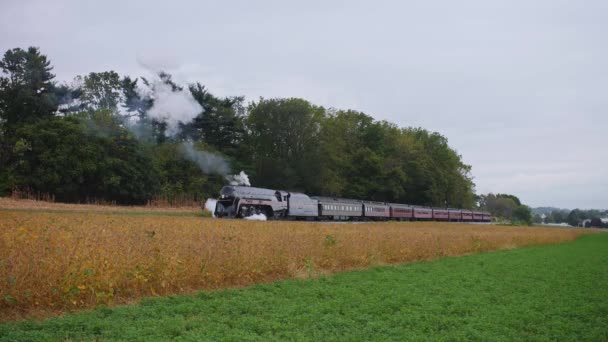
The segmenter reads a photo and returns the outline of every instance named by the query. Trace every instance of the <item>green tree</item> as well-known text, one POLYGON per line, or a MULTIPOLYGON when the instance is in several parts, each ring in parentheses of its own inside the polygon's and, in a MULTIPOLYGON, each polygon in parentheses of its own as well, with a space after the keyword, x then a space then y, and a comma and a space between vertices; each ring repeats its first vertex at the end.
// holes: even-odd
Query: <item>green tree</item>
POLYGON ((579 225, 585 218, 582 212, 578 209, 574 209, 568 214, 567 219, 567 223, 572 226, 579 226, 579 225))
POLYGON ((352 111, 335 111, 327 114, 321 121, 321 130, 319 134, 320 156, 322 167, 319 175, 320 193, 324 195, 348 197, 359 199, 379 199, 381 190, 379 184, 382 177, 380 173, 382 169, 382 158, 378 151, 376 146, 383 144, 382 132, 374 127, 373 118, 363 113, 352 111))
POLYGON ((80 76, 76 78, 82 82, 82 95, 81 99, 88 110, 97 110, 104 109, 116 112, 121 101, 121 95, 123 91, 123 84, 118 74, 113 71, 108 71, 106 72, 92 72, 83 77, 80 76))
POLYGON ((146 113, 152 106, 153 100, 149 98, 142 97, 138 91, 138 78, 133 79, 128 76, 126 76, 121 79, 121 84, 124 101, 122 105, 125 110, 131 115, 135 115, 140 121, 144 121, 147 118, 146 113))
POLYGON ((512 219, 513 215, 515 211, 519 206, 515 200, 514 201, 515 196, 501 194, 495 195, 491 193, 483 197, 483 204, 482 209, 489 211, 493 216, 500 217, 507 219, 512 219))
POLYGON ((524 205, 520 205, 515 208, 515 209, 512 216, 512 221, 515 223, 531 225, 532 223, 532 214, 531 210, 528 206, 524 205))
POLYGON ((243 118, 244 109, 243 106, 244 97, 238 97, 218 98, 211 94, 201 83, 196 83, 188 87, 193 97, 203 108, 203 112, 199 115, 190 123, 182 125, 181 138, 190 139, 197 141, 202 141, 207 145, 215 149, 221 149, 224 153, 234 156, 237 152, 244 137, 243 118))
POLYGON ((24 146, 16 146, 18 142, 15 133, 20 125, 47 118, 53 117, 57 109, 57 103, 53 92, 54 88, 52 69, 50 62, 45 55, 41 54, 38 48, 31 47, 26 50, 17 48, 6 51, 0 63, 0 114, 0 194, 4 194, 8 191, 9 177, 8 169, 13 158, 13 152, 24 146))
POLYGON ((8 169, 6 187, 53 194, 59 202, 77 202, 92 199, 115 201, 122 204, 143 204, 158 192, 158 176, 149 153, 130 133, 121 128, 110 112, 92 112, 70 117, 51 118, 20 126, 16 133, 17 140, 14 151, 14 157, 8 169))
POLYGON ((202 200, 210 196, 214 196, 217 192, 225 183, 225 179, 221 176, 205 175, 196 164, 191 161, 184 158, 179 143, 166 142, 168 143, 151 146, 153 160, 155 167, 159 172, 158 179, 160 183, 160 190, 157 194, 170 202, 182 198, 191 198, 195 200, 202 200))
POLYGON ((0 78, 0 121, 5 132, 15 128, 17 124, 34 121, 38 119, 52 117, 58 108, 53 92, 54 85, 53 80, 54 76, 51 72, 50 62, 45 55, 41 54, 38 48, 31 47, 26 50, 17 48, 6 51, 3 58, 0 62, 0 68, 3 74, 0 78))
POLYGON ((462 162, 462 157, 449 147, 447 139, 438 133, 432 133, 420 128, 410 129, 403 130, 407 134, 411 134, 420 146, 417 150, 415 170, 414 175, 411 180, 415 186, 425 199, 425 204, 437 206, 461 207, 468 208, 473 207, 473 183, 470 174, 471 167, 462 162))
POLYGON ((497 199, 498 198, 504 198, 511 199, 517 206, 521 206, 522 204, 522 203, 518 197, 514 195, 508 194, 500 194, 496 194, 497 199))
POLYGON ((245 121, 246 136, 245 147, 255 173, 252 178, 255 184, 266 187, 274 187, 316 193, 319 188, 318 177, 321 167, 319 159, 319 143, 320 125, 325 113, 324 108, 315 106, 302 99, 292 98, 288 99, 261 99, 250 104, 248 109, 249 113, 245 121))

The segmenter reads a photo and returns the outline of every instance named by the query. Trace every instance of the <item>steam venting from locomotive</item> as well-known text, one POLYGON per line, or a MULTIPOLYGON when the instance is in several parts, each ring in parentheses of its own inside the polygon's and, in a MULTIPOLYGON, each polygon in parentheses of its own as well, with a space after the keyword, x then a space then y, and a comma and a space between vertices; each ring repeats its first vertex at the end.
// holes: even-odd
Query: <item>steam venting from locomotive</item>
POLYGON ((202 106, 194 99, 189 90, 173 89, 171 85, 165 83, 162 79, 158 78, 149 84, 147 91, 144 91, 145 96, 153 100, 153 106, 147 111, 150 118, 167 123, 167 135, 172 136, 178 133, 179 127, 179 123, 186 123, 190 122, 203 111, 202 106))
MULTIPOLYGON (((137 88, 140 96, 146 98, 153 100, 153 105, 148 111, 149 117, 156 120, 167 124, 167 129, 165 133, 169 136, 174 136, 178 133, 180 124, 185 124, 189 123, 201 113, 205 110, 195 99, 187 88, 181 89, 174 87, 166 82, 161 76, 161 71, 153 68, 138 61, 142 67, 147 69, 156 75, 155 79, 149 82, 145 88, 137 88)), ((231 170, 228 161, 220 155, 207 151, 196 150, 192 142, 188 141, 182 143, 180 149, 183 156, 192 161, 206 174, 214 174, 224 176, 230 185, 243 185, 250 186, 249 177, 242 171, 236 175, 230 175, 231 170)), ((133 127, 136 134, 140 135, 145 131, 138 127, 133 127)))
POLYGON ((212 217, 215 217, 215 209, 217 204, 217 200, 212 198, 208 198, 206 201, 204 206, 205 208, 206 209, 211 212, 212 217))
MULTIPOLYGON (((225 176, 230 172, 230 168, 228 162, 222 157, 213 153, 205 151, 201 151, 194 149, 193 143, 188 141, 181 144, 181 148, 183 153, 185 157, 197 164, 202 171, 206 174, 215 174, 225 176)), ((238 175, 233 176, 226 176, 229 177, 237 177, 238 175)))
POLYGON ((226 179, 229 181, 230 185, 238 185, 251 186, 249 178, 247 174, 243 171, 242 170, 239 174, 226 176, 226 179))

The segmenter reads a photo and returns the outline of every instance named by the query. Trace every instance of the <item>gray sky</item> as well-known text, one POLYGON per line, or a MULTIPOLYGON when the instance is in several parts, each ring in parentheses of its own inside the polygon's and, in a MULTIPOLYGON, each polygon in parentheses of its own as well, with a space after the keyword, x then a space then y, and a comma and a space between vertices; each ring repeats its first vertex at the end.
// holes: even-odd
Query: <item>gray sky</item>
POLYGON ((52 60, 58 80, 71 80, 75 75, 110 70, 134 76, 147 75, 140 63, 169 70, 182 82, 199 80, 217 95, 244 95, 249 99, 295 96, 328 107, 359 110, 402 126, 419 126, 442 133, 472 167, 478 193, 497 192, 513 193, 532 206, 548 205, 571 208, 608 208, 608 43, 608 1, 513 0, 497 1, 298 1, 164 1, 64 1, 4 0, 0 1, 0 50, 37 45, 52 60))

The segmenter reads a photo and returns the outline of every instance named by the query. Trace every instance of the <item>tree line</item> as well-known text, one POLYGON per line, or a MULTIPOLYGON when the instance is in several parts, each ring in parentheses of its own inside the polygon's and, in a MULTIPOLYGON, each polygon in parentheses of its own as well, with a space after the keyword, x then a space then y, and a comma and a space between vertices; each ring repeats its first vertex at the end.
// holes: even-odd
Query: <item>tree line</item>
POLYGON ((159 72, 156 81, 140 77, 122 76, 113 71, 94 72, 76 77, 72 83, 58 83, 52 73, 51 60, 36 47, 25 49, 17 48, 6 51, 0 64, 0 194, 5 195, 17 190, 52 194, 58 202, 81 202, 93 199, 126 204, 142 204, 157 196, 169 199, 187 196, 200 200, 215 195, 226 182, 225 175, 205 173, 198 164, 183 153, 181 145, 188 141, 197 150, 224 159, 234 173, 243 170, 248 173, 254 186, 300 191, 310 194, 444 207, 471 208, 476 206, 471 169, 441 134, 420 128, 401 127, 386 121, 379 121, 363 112, 322 107, 300 98, 262 98, 246 103, 243 96, 217 97, 200 83, 178 85, 169 74, 159 72), (187 95, 200 109, 192 118, 180 121, 175 127, 158 115, 159 97, 144 94, 157 80, 172 93, 187 95))
POLYGON ((489 212, 496 218, 508 220, 515 224, 522 224, 529 225, 533 223, 533 217, 531 208, 523 204, 517 196, 509 194, 502 194, 500 193, 496 194, 490 193, 486 195, 480 195, 476 197, 477 202, 480 208, 489 212))
POLYGON ((599 228, 608 228, 608 222, 603 222, 602 218, 608 217, 608 212, 593 209, 589 210, 573 209, 574 210, 562 209, 555 209, 544 215, 544 217, 539 214, 534 214, 534 223, 543 223, 547 224, 554 223, 566 223, 572 226, 581 226, 599 228))

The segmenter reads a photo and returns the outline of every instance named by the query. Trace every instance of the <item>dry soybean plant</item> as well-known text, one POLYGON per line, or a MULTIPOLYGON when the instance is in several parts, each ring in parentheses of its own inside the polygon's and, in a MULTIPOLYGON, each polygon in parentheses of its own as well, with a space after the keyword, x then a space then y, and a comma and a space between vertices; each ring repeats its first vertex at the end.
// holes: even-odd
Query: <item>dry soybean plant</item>
POLYGON ((40 212, 0 211, 0 321, 30 317, 42 317, 76 309, 89 308, 102 304, 113 305, 131 302, 143 297, 192 292, 201 289, 215 289, 240 286, 289 278, 303 278, 378 265, 392 264, 534 245, 558 243, 573 240, 585 231, 573 229, 529 228, 441 223, 374 223, 352 224, 297 222, 258 222, 170 216, 126 215, 86 212, 40 212))

